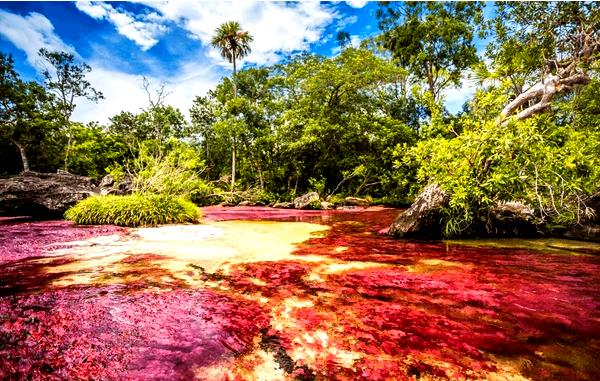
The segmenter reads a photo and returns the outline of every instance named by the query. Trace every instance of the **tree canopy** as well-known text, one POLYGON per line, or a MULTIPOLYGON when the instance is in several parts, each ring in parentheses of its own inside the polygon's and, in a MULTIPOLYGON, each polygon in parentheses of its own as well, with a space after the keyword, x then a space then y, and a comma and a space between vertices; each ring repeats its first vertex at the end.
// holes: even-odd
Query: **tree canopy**
POLYGON ((356 47, 347 31, 338 33, 339 53, 324 56, 302 52, 272 66, 236 66, 251 50, 252 36, 236 22, 223 23, 216 31, 211 43, 233 67, 233 76, 222 78, 213 89, 194 98, 189 114, 168 104, 168 90, 144 81, 149 103, 142 111, 117 113, 106 125, 73 123, 70 119, 78 98, 102 99, 85 78, 91 67, 65 52, 41 52, 51 65, 42 83, 22 81, 9 55, 0 54, 0 140, 7 149, 0 152, 0 172, 6 175, 25 169, 56 170, 62 161, 73 172, 98 178, 109 172, 115 176, 134 175, 140 187, 158 192, 186 193, 199 204, 240 201, 240 194, 262 203, 282 202, 307 191, 317 191, 324 197, 359 195, 387 204, 406 206, 425 185, 435 182, 450 194, 450 204, 443 216, 447 236, 462 235, 476 220, 485 220, 494 204, 518 200, 533 208, 539 221, 558 227, 582 223, 591 217, 587 199, 600 188, 600 120, 598 62, 600 43, 600 10, 596 2, 547 2, 486 4, 496 10, 487 14, 482 3, 388 2, 379 5, 380 34, 356 47), (468 78, 474 81, 474 93, 455 116, 446 109, 445 94, 468 78), (486 51, 476 49, 476 37, 489 36, 486 51))

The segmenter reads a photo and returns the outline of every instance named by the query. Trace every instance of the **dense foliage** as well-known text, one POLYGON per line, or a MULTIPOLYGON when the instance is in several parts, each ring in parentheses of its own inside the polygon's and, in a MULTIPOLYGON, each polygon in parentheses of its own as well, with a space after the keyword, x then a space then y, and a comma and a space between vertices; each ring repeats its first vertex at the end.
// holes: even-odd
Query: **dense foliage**
POLYGON ((92 225, 100 225, 104 224, 133 227, 140 226, 151 226, 172 223, 194 223, 199 221, 200 211, 192 202, 166 195, 144 194, 133 194, 125 196, 118 196, 114 195, 90 197, 80 202, 65 212, 65 218, 79 224, 92 225))
MULTIPOLYGON (((466 231, 474 221, 483 220, 497 202, 519 200, 533 208, 540 222, 552 225, 569 225, 584 222, 591 217, 585 198, 600 189, 600 138, 598 56, 600 49, 600 12, 597 2, 533 3, 415 3, 381 3, 378 16, 381 34, 354 47, 347 32, 339 32, 340 53, 330 58, 303 52, 273 66, 241 68, 204 95, 195 97, 188 121, 181 111, 165 103, 167 91, 144 81, 150 102, 140 113, 120 112, 107 125, 74 123, 69 120, 74 104, 66 104, 56 93, 57 81, 47 72, 44 83, 23 82, 13 68, 12 57, 1 54, 0 141, 7 150, 0 151, 0 173, 7 175, 26 169, 51 171, 63 166, 73 172, 98 178, 109 172, 115 177, 131 175, 136 191, 186 196, 201 204, 247 200, 264 203, 284 201, 310 190, 325 196, 361 195, 392 204, 407 204, 427 183, 436 182, 452 196, 444 217, 448 237, 466 231), (478 89, 457 116, 445 109, 445 95, 450 88, 461 85, 467 77, 478 89), (488 36, 486 53, 476 50, 476 39, 488 36)), ((252 37, 235 21, 218 28, 212 43, 232 65, 251 51, 252 37)), ((55 68, 66 67, 65 79, 81 78, 80 85, 65 89, 75 95, 99 101, 102 97, 83 80, 89 67, 69 55, 40 52, 55 68)))

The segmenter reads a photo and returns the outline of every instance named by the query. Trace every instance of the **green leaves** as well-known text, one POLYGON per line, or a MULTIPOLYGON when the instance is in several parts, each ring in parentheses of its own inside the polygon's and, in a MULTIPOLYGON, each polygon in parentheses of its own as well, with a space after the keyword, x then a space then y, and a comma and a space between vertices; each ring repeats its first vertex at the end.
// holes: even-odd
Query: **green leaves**
POLYGON ((451 2, 381 2, 378 16, 383 33, 379 38, 381 43, 392 55, 398 65, 408 70, 416 81, 424 83, 436 102, 440 99, 441 91, 451 85, 459 85, 463 71, 479 61, 473 42, 473 34, 477 24, 481 29, 482 4, 475 2, 471 3, 451 2))
POLYGON ((239 22, 235 21, 230 21, 222 24, 215 30, 215 35, 211 41, 212 46, 219 49, 223 58, 227 59, 230 63, 234 61, 234 59, 240 59, 248 55, 252 51, 249 44, 253 41, 253 37, 246 31, 242 31, 239 22))
POLYGON ((589 129, 584 133, 567 126, 561 126, 546 117, 539 117, 520 122, 514 122, 501 129, 492 121, 479 123, 466 117, 468 127, 463 133, 451 139, 439 138, 421 142, 407 154, 418 165, 417 178, 423 185, 434 181, 451 194, 450 206, 445 212, 446 236, 458 235, 468 228, 474 219, 485 219, 490 208, 499 201, 522 201, 532 206, 541 221, 566 225, 578 223, 584 219, 584 207, 581 200, 596 191, 600 185, 600 156, 598 152, 598 132, 589 129))
POLYGON ((174 223, 198 223, 201 215, 200 211, 193 203, 166 195, 146 194, 134 194, 126 196, 92 196, 80 202, 65 212, 65 218, 78 224, 89 225, 101 225, 105 224, 131 227, 144 226, 151 226, 174 223))

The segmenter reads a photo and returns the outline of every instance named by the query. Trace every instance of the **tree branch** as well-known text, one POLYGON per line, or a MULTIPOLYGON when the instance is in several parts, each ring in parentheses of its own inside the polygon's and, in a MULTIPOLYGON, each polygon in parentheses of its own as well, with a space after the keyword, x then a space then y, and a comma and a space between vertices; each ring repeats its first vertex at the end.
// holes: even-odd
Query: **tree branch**
POLYGON ((514 117, 518 120, 523 120, 533 115, 545 111, 550 105, 555 94, 569 90, 576 85, 584 85, 590 83, 590 77, 585 73, 579 72, 562 79, 557 75, 549 74, 544 81, 533 86, 528 90, 521 94, 507 105, 501 112, 501 126, 507 122, 507 118, 513 114, 518 109, 531 100, 541 98, 537 103, 525 108, 514 117))

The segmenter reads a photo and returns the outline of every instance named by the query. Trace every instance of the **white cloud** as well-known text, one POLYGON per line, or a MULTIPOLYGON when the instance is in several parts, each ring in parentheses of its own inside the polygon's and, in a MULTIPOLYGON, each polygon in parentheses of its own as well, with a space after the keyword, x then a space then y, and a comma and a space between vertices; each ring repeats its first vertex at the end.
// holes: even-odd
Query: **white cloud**
POLYGON ((343 30, 345 27, 355 23, 358 21, 358 17, 355 15, 339 20, 336 26, 336 30, 339 31, 343 30))
MULTIPOLYGON (((202 3, 183 1, 160 2, 146 1, 146 5, 155 9, 161 13, 163 17, 177 23, 202 42, 203 46, 208 46, 216 28, 224 22, 234 20, 239 22, 244 30, 248 30, 253 37, 252 52, 244 61, 259 64, 271 64, 280 60, 284 55, 295 51, 308 49, 311 43, 318 42, 321 38, 326 26, 330 24, 337 14, 329 7, 322 5, 318 2, 296 2, 292 3, 278 2, 202 2, 202 3)), ((220 64, 227 65, 216 50, 210 49, 209 57, 220 64)))
POLYGON ((108 3, 84 1, 77 1, 75 4, 79 10, 96 19, 106 19, 116 27, 118 33, 134 42, 145 51, 151 48, 160 40, 156 39, 168 29, 163 23, 164 20, 156 13, 134 15, 128 12, 116 9, 108 3))
MULTIPOLYGON (((92 60, 88 62, 93 69, 86 77, 93 87, 103 92, 106 99, 100 100, 98 104, 82 99, 77 99, 77 106, 73 115, 73 120, 86 123, 92 121, 108 122, 108 118, 122 111, 138 112, 147 106, 148 99, 142 85, 142 75, 128 74, 106 66, 109 62, 92 60)), ((61 38, 55 33, 52 23, 43 15, 34 12, 24 17, 0 9, 0 34, 12 43, 19 49, 25 52, 29 63, 40 72, 45 69, 42 60, 38 58, 37 51, 42 48, 67 51, 78 56, 75 49, 63 42, 61 38)), ((149 76, 148 78, 152 84, 164 83, 170 95, 166 98, 167 103, 180 109, 185 115, 189 109, 195 96, 205 94, 207 90, 215 86, 220 77, 214 67, 210 65, 201 65, 197 62, 190 62, 181 66, 180 70, 169 76, 149 76)))
MULTIPOLYGON (((97 121, 108 124, 109 118, 123 111, 128 111, 136 113, 148 106, 148 96, 143 87, 143 76, 125 73, 106 67, 100 62, 90 62, 93 69, 87 76, 92 86, 103 93, 105 99, 95 103, 85 100, 80 100, 73 116, 73 120, 85 123, 93 121, 97 121)), ((177 108, 187 115, 195 96, 204 94, 218 83, 219 77, 214 72, 214 68, 209 65, 199 70, 197 63, 191 62, 182 66, 178 72, 171 76, 160 77, 154 76, 146 76, 152 86, 164 84, 167 95, 165 103, 177 108)))
MULTIPOLYGON (((77 1, 75 4, 78 9, 83 12, 87 14, 91 17, 95 19, 99 19, 100 20, 104 18, 108 15, 107 6, 102 3, 97 3, 93 4, 89 1, 77 1)), ((108 7, 113 8, 109 6, 109 4, 108 7)))
POLYGON ((472 98, 475 93, 477 87, 475 81, 469 79, 465 76, 463 76, 462 82, 461 86, 449 88, 442 91, 442 95, 444 98, 444 102, 446 107, 451 113, 455 114, 463 109, 461 108, 465 102, 472 98))
POLYGON ((44 16, 35 12, 30 13, 26 16, 12 13, 0 9, 0 34, 18 48, 25 52, 29 63, 39 71, 45 68, 43 60, 38 55, 39 48, 46 48, 51 51, 64 51, 74 53, 74 48, 63 42, 54 32, 54 28, 51 22, 44 16))
POLYGON ((354 8, 360 8, 364 7, 367 3, 369 1, 345 1, 347 2, 345 3, 354 8))

